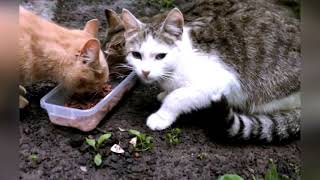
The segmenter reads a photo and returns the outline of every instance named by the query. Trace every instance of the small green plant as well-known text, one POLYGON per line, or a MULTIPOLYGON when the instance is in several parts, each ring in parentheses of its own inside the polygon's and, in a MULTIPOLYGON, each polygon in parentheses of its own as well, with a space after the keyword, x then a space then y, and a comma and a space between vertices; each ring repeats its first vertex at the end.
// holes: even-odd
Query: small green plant
POLYGON ((102 157, 100 153, 99 152, 99 148, 105 141, 111 137, 111 133, 107 133, 102 135, 97 139, 98 140, 90 138, 86 138, 86 141, 85 142, 94 149, 95 153, 95 155, 93 159, 93 160, 96 165, 96 166, 100 166, 102 163, 102 157))
POLYGON ((171 144, 176 145, 181 143, 180 139, 181 133, 181 129, 178 128, 174 128, 172 129, 165 135, 166 137, 167 142, 169 142, 171 144))
POLYGON ((294 169, 295 174, 299 176, 300 174, 301 176, 300 168, 297 164, 293 163, 290 163, 289 166, 294 169))
POLYGON ((129 132, 129 133, 133 135, 137 138, 137 141, 135 145, 134 144, 135 151, 147 151, 153 148, 153 140, 152 142, 153 138, 152 137, 140 132, 136 130, 131 129, 127 131, 129 132))
MULTIPOLYGON (((269 164, 270 168, 267 171, 263 179, 264 180, 290 180, 290 178, 286 176, 282 175, 280 175, 277 171, 276 165, 274 163, 272 159, 270 159, 269 164)), ((221 176, 217 179, 220 180, 243 180, 243 178, 238 175, 234 174, 228 174, 221 176)), ((257 180, 259 179, 253 176, 252 178, 253 180, 257 180)))
POLYGON ((169 8, 173 7, 173 0, 161 0, 161 6, 165 8, 169 8))
POLYGON ((174 0, 148 0, 149 3, 155 5, 159 5, 163 8, 172 8, 174 6, 173 1, 174 0))
POLYGON ((201 160, 205 159, 206 157, 206 153, 199 153, 197 156, 198 159, 201 160))
POLYGON ((36 162, 38 160, 38 156, 35 154, 31 154, 29 158, 34 162, 36 162))
POLYGON ((270 167, 266 173, 264 179, 265 180, 290 180, 290 178, 286 176, 280 175, 278 174, 276 166, 274 163, 272 159, 269 161, 270 167))
POLYGON ((218 180, 243 180, 243 178, 238 175, 234 174, 226 174, 224 175, 219 177, 218 180))

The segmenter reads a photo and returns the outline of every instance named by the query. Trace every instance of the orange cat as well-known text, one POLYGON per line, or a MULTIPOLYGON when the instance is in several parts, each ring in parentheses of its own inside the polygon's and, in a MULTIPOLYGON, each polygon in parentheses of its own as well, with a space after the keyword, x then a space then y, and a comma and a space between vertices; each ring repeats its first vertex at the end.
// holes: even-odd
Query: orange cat
MULTIPOLYGON (((28 11, 20 6, 19 21, 19 60, 20 80, 22 84, 29 84, 41 80, 52 80, 63 84, 66 89, 74 91, 78 93, 98 91, 104 83, 108 80, 109 72, 108 66, 105 58, 100 48, 100 43, 96 38, 98 31, 98 21, 95 19, 87 22, 85 26, 84 30, 71 30, 48 21, 28 11)), ((19 100, 20 109, 27 105, 28 101, 20 95, 19 100)), ((21 94, 25 94, 24 88, 20 85, 20 90, 21 94)))

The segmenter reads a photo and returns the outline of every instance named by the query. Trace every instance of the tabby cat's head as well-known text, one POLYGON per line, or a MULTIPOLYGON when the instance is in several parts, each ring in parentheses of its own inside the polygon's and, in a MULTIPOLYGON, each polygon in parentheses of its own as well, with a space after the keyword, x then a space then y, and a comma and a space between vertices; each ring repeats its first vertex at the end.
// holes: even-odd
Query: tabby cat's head
POLYGON ((127 55, 127 61, 134 69, 138 75, 144 82, 149 83, 169 78, 172 71, 178 62, 176 61, 180 46, 179 44, 182 38, 184 21, 182 13, 176 8, 169 12, 166 18, 162 23, 154 25, 145 24, 140 21, 126 9, 124 9, 121 16, 125 30, 124 36, 126 41, 125 47, 127 55))
POLYGON ((107 59, 110 70, 110 75, 115 74, 119 75, 120 74, 124 73, 128 69, 123 69, 123 65, 127 63, 125 59, 126 55, 125 50, 125 40, 123 34, 124 36, 124 27, 122 21, 117 13, 110 9, 105 9, 105 13, 107 22, 107 30, 105 42, 105 54, 106 54, 108 58, 107 59))
POLYGON ((99 40, 96 38, 98 31, 98 20, 92 20, 88 21, 84 29, 79 31, 79 35, 77 40, 73 43, 77 45, 74 48, 74 53, 68 57, 73 59, 70 63, 69 69, 65 76, 64 83, 67 88, 77 93, 94 92, 100 91, 102 89, 102 85, 108 80, 109 72, 108 66, 105 58, 100 46, 99 40))

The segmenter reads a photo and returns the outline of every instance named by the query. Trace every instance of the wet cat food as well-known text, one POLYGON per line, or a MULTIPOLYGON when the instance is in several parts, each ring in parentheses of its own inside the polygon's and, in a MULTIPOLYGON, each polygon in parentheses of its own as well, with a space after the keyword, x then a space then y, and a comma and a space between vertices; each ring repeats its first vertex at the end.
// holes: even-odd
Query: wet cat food
POLYGON ((67 107, 69 107, 79 109, 89 109, 94 106, 102 99, 112 91, 112 85, 111 85, 107 83, 101 88, 103 89, 99 92, 95 93, 77 94, 74 94, 66 101, 64 105, 67 107))

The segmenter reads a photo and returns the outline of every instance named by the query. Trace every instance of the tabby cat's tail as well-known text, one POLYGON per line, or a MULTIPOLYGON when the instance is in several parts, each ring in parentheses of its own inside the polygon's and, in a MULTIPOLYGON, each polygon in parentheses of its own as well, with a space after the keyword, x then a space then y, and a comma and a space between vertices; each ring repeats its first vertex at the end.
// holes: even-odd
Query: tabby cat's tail
POLYGON ((229 136, 233 138, 241 139, 246 140, 255 140, 269 142, 279 142, 284 140, 293 139, 300 137, 301 108, 294 109, 285 111, 280 111, 267 114, 257 114, 249 115, 241 114, 234 112, 231 107, 228 113, 227 120, 224 124, 224 128, 229 136))

